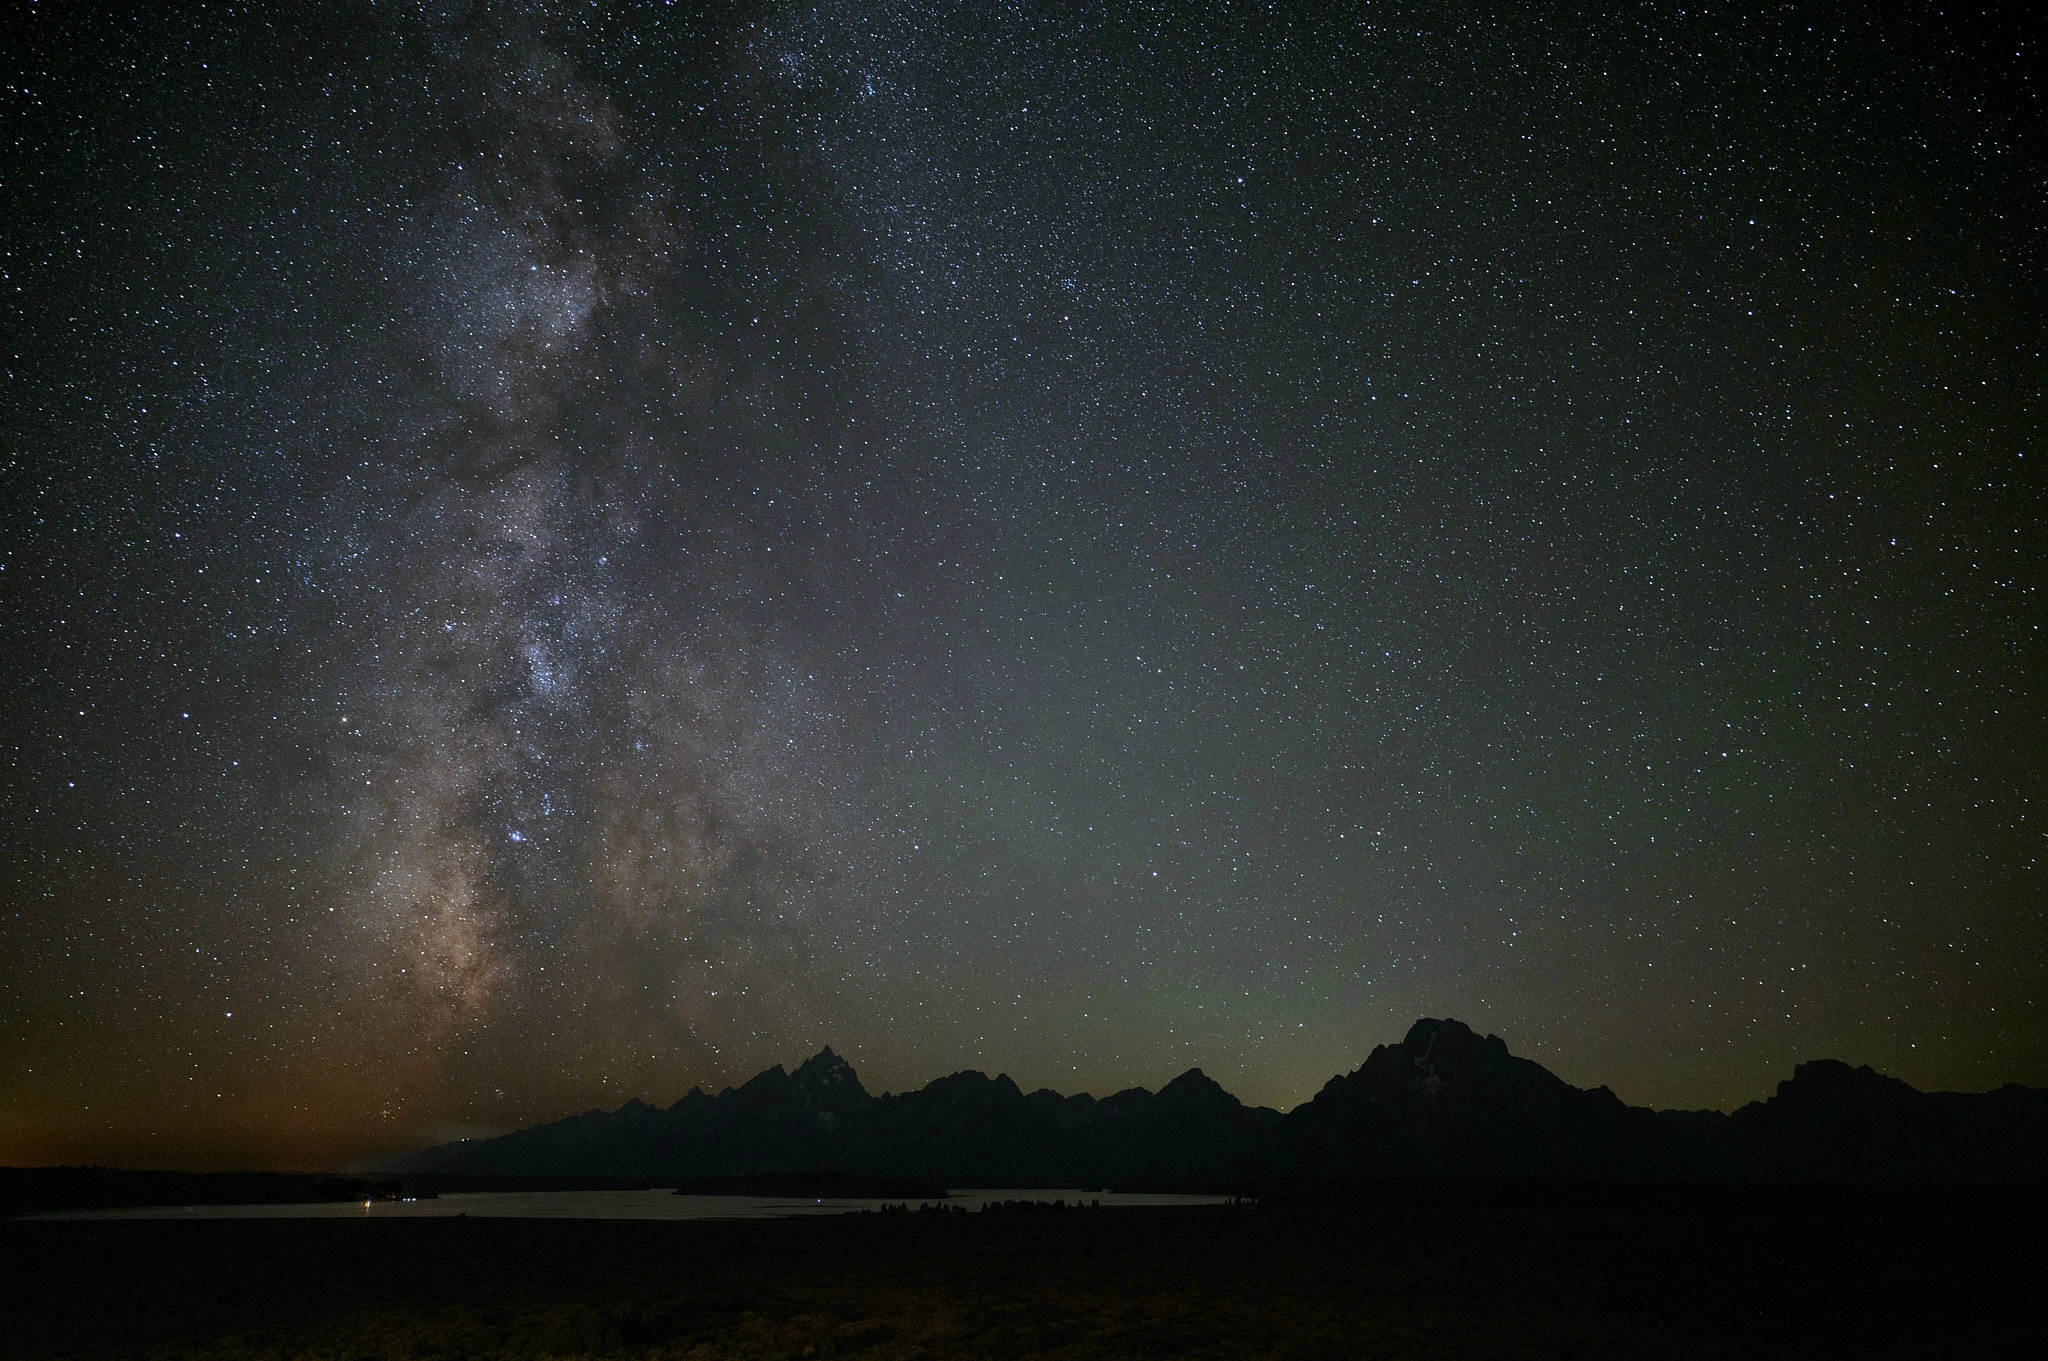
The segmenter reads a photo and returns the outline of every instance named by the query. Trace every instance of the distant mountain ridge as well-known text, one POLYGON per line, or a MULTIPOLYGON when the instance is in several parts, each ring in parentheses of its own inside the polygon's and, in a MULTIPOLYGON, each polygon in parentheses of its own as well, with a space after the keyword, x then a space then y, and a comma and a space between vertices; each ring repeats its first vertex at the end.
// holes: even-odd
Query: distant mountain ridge
POLYGON ((1421 1019, 1399 1044, 1378 1046, 1357 1071, 1332 1077, 1314 1099, 1287 1113, 1245 1105, 1196 1068, 1152 1092, 1137 1087, 1103 1098, 1021 1090, 1006 1076, 962 1070, 911 1092, 875 1097, 829 1046, 790 1073, 778 1065, 713 1097, 696 1088, 667 1109, 640 1102, 379 1161, 371 1170, 388 1173, 676 1179, 829 1171, 960 1186, 1219 1185, 1280 1178, 1547 1177, 1624 1181, 1821 1182, 1878 1185, 2048 1185, 2048 1090, 2011 1086, 1982 1094, 1926 1093, 1870 1070, 1827 1059, 1800 1065, 1772 1098, 1734 1111, 1658 1111, 1624 1105, 1608 1088, 1580 1089, 1455 1020, 1421 1019))

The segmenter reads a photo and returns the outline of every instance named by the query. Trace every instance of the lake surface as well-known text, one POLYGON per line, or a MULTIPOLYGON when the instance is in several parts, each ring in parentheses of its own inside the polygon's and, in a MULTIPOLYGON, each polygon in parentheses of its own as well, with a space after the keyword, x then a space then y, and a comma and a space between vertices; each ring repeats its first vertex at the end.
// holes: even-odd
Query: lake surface
POLYGON ((548 1219, 733 1219, 837 1214, 876 1209, 884 1204, 938 1204, 978 1211, 988 1203, 1009 1200, 1078 1203, 1114 1207, 1207 1205, 1227 1203, 1229 1197, 1084 1191, 1077 1189, 955 1189, 943 1203, 900 1198, 808 1198, 741 1196, 679 1196, 660 1188, 647 1190, 453 1193, 429 1200, 284 1204, 165 1206, 46 1212, 21 1217, 36 1220, 289 1219, 324 1218, 381 1219, 467 1216, 548 1219))

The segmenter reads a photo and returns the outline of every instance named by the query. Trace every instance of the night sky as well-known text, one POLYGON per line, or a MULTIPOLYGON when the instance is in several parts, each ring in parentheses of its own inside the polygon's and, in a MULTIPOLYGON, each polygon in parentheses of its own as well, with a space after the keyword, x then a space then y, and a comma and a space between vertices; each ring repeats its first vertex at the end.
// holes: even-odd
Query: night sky
POLYGON ((1603 18, 1464 5, 684 4, 55 6, 15 18, 0 95, 0 851, 0 1163, 312 1167, 731 1081, 834 1045, 878 1092, 970 1067, 1098 1096, 1200 1066, 1246 1101, 1292 1107, 1421 1015, 1457 1016, 1574 1081, 1654 1106, 1739 1106, 1815 1056, 1866 1063, 1928 1089, 2048 1083, 2043 592, 2044 154, 2039 19, 1917 6, 1619 6, 1603 18))

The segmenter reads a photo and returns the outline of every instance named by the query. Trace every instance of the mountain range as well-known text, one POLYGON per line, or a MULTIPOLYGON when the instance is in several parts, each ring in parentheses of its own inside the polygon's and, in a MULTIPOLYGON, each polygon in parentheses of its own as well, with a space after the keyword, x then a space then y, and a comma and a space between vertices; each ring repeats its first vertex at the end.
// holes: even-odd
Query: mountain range
POLYGON ((635 1101, 491 1138, 459 1141, 380 1161, 371 1170, 393 1174, 543 1177, 582 1176, 684 1180, 769 1173, 838 1171, 956 1186, 1226 1186, 1281 1179, 1319 1180, 1388 1177, 1550 1177, 1601 1181, 2036 1186, 2048 1184, 2048 1090, 2010 1085, 1985 1094, 1925 1093, 1869 1069, 1827 1059, 1801 1064, 1771 1098, 1733 1111, 1659 1111, 1626 1105, 1607 1088, 1580 1089, 1455 1020, 1422 1019, 1399 1044, 1378 1046, 1357 1070, 1330 1078, 1315 1098, 1287 1113, 1245 1105, 1196 1068, 1153 1092, 1137 1087, 1104 1098, 1022 1090, 1006 1076, 963 1070, 911 1092, 874 1096, 829 1046, 791 1073, 778 1066, 714 1096, 695 1088, 667 1109, 635 1101))

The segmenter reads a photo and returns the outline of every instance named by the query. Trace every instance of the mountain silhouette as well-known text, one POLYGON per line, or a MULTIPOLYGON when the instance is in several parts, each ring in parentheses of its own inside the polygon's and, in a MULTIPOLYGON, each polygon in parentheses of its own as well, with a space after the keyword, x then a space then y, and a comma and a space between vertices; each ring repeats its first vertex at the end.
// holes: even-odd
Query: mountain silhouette
POLYGON ((836 1172, 954 1186, 1218 1185, 1262 1180, 1397 1177, 1546 1177, 1612 1181, 1823 1182, 1876 1185, 2048 1185, 2048 1091, 2014 1086, 1983 1094, 1922 1093, 1902 1082, 1830 1059, 1801 1064, 1773 1097, 1735 1111, 1658 1111, 1626 1105, 1606 1087, 1580 1089, 1455 1020, 1422 1019, 1399 1044, 1378 1046, 1357 1070, 1330 1078, 1315 1098, 1286 1114, 1244 1104, 1196 1068, 1153 1092, 1135 1087, 1103 1098, 1021 1090, 1006 1076, 960 1071, 911 1092, 874 1096, 829 1046, 790 1073, 778 1065, 713 1097, 695 1088, 667 1109, 633 1101, 489 1139, 456 1142, 380 1161, 371 1170, 396 1174, 674 1179, 836 1172))

